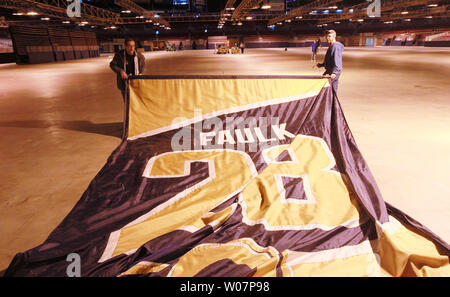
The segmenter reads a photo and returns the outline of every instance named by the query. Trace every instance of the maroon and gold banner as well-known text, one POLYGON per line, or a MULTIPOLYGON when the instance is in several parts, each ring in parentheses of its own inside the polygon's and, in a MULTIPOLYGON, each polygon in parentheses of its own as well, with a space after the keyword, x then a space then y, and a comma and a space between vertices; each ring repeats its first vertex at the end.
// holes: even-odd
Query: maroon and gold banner
POLYGON ((126 120, 127 136, 89 186, 79 202, 42 245, 16 256, 6 272, 6 276, 65 276, 76 271, 67 259, 78 259, 80 276, 223 276, 232 277, 263 276, 270 277, 295 276, 450 276, 449 245, 419 223, 399 210, 385 203, 347 125, 338 100, 333 94, 327 79, 319 77, 251 77, 203 76, 153 77, 143 76, 130 81, 126 120))

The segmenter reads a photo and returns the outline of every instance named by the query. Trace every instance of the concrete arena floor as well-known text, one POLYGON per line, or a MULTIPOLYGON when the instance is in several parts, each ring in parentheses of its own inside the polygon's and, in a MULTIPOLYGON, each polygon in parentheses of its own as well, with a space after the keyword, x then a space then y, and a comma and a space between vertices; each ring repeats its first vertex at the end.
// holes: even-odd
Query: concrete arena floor
MULTIPOLYGON (((115 76, 108 66, 112 55, 97 58, 37 65, 22 65, 8 64, 0 65, 0 237, 0 271, 6 269, 15 254, 40 245, 73 207, 114 149, 119 145, 123 107, 120 93, 115 86, 115 76)), ((450 49, 404 48, 346 48, 344 55, 344 71, 341 78, 339 97, 349 125, 386 201, 402 210, 426 226, 445 240, 450 243, 450 97, 450 49)), ((244 55, 215 55, 212 50, 144 53, 147 59, 145 74, 212 74, 261 75, 322 74, 310 63, 310 49, 290 49, 286 52, 282 49, 246 49, 244 55)), ((326 49, 321 49, 318 60, 322 60, 326 49)))

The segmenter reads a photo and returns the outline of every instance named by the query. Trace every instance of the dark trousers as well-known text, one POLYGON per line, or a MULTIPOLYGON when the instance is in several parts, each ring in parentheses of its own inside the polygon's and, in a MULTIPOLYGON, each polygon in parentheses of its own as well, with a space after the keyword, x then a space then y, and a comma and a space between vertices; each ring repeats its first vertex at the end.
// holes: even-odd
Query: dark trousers
MULTIPOLYGON (((335 79, 331 80, 330 78, 330 84, 332 88, 334 94, 337 95, 338 89, 339 80, 340 76, 340 73, 336 75, 335 79)), ((331 75, 332 73, 327 71, 322 75, 331 75)))
MULTIPOLYGON (((127 130, 128 122, 128 114, 127 95, 127 91, 123 89, 121 89, 122 98, 124 105, 123 126, 122 135, 122 139, 124 139, 127 137, 128 129, 127 130)), ((129 92, 128 90, 128 94, 129 96, 129 92)))
POLYGON ((126 92, 125 90, 121 90, 122 98, 122 99, 125 104, 126 92))
POLYGON ((333 93, 337 95, 339 80, 340 74, 338 74, 334 80, 331 80, 331 84, 333 92, 333 93))

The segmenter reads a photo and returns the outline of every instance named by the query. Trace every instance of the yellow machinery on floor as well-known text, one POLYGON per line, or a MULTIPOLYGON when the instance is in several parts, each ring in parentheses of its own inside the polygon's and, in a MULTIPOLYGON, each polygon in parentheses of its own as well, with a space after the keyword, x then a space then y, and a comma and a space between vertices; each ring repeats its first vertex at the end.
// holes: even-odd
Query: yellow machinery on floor
POLYGON ((239 54, 241 51, 239 47, 235 46, 231 48, 231 53, 234 54, 239 54))
POLYGON ((230 51, 229 47, 224 43, 222 44, 216 44, 215 46, 216 54, 228 54, 230 51))

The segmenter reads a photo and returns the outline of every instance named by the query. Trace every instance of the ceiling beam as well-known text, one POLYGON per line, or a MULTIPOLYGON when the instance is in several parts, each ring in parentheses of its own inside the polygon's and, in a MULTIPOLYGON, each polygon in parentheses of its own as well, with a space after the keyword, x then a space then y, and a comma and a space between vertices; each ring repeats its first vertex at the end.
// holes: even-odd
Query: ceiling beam
POLYGON ((151 21, 155 23, 157 22, 167 27, 171 27, 168 21, 160 17, 156 17, 154 13, 145 9, 138 5, 134 2, 130 0, 114 0, 114 4, 115 4, 128 10, 140 16, 142 16, 146 19, 148 19, 153 20, 151 21))
MULTIPOLYGON (((310 12, 315 9, 323 7, 327 7, 342 1, 343 0, 317 0, 301 6, 290 11, 288 14, 279 16, 273 19, 269 20, 268 26, 269 25, 273 25, 279 22, 282 22, 289 19, 293 19, 298 16, 302 16, 309 15, 310 12)), ((368 5, 367 3, 364 5, 368 5)))
POLYGON ((248 15, 248 12, 257 7, 259 7, 260 3, 264 1, 265 0, 242 0, 242 1, 234 11, 232 15, 232 20, 236 20, 236 21, 240 20, 247 15, 248 15))
MULTIPOLYGON (((412 18, 407 15, 402 15, 401 12, 408 11, 408 7, 420 5, 426 5, 431 4, 436 2, 436 0, 388 0, 382 2, 381 9, 381 17, 369 17, 367 11, 368 3, 363 3, 350 7, 346 8, 347 12, 339 14, 330 15, 326 18, 321 19, 318 24, 332 23, 333 22, 346 20, 371 19, 378 19, 383 21, 407 18, 412 18), (354 9, 353 13, 348 13, 348 8, 352 8, 354 9)), ((426 7, 420 10, 424 13, 441 14, 443 9, 447 10, 441 6, 437 7, 426 7)), ((410 11, 411 15, 421 15, 421 13, 415 13, 414 11, 410 11)))
POLYGON ((119 19, 120 15, 111 11, 83 3, 80 3, 80 17, 69 17, 67 13, 67 9, 69 2, 62 0, 25 0, 21 1, 5 0, 0 0, 0 6, 7 8, 14 9, 18 11, 34 11, 42 15, 48 16, 61 19, 74 21, 75 22, 87 21, 91 24, 101 25, 104 24, 114 24, 119 19))

